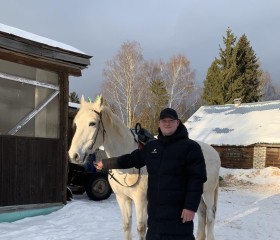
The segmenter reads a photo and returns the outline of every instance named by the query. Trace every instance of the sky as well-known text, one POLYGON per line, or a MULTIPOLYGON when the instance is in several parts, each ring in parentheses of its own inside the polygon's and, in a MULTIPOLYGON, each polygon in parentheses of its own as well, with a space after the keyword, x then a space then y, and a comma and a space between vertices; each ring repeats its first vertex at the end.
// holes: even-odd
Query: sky
MULTIPOLYGON (((220 174, 224 179, 220 186, 216 219, 215 224, 215 240, 234 240, 238 239, 247 240, 274 240, 279 239, 280 231, 279 218, 280 206, 280 168, 269 167, 261 170, 257 169, 229 169, 221 168, 220 174)), ((120 211, 114 194, 111 195, 109 199, 98 202, 90 201, 85 194, 83 195, 74 195, 73 200, 69 202, 61 209, 50 214, 27 218, 11 223, 0 223, 0 234, 1 240, 89 240, 93 239, 100 240, 124 239, 122 228, 121 217, 120 211)), ((133 239, 138 240, 135 223, 135 211, 133 211, 133 239)), ((195 224, 195 232, 197 227, 197 215, 194 222, 195 224)))
POLYGON ((135 41, 140 44, 144 58, 148 60, 159 61, 159 60, 168 61, 177 54, 182 54, 190 60, 190 68, 196 72, 196 81, 202 85, 208 69, 215 57, 219 57, 219 47, 224 47, 223 39, 229 26, 238 39, 245 33, 261 65, 262 69, 270 73, 273 83, 277 84, 280 78, 280 73, 278 69, 280 30, 279 32, 280 13, 280 0, 237 0, 233 1, 217 0, 208 1, 204 0, 143 0, 139 1, 133 0, 84 0, 80 1, 72 0, 50 0, 46 1, 40 0, 10 0, 1 2, 0 13, 0 23, 14 27, 73 46, 85 53, 92 56, 91 64, 87 69, 82 71, 82 77, 71 77, 69 90, 77 92, 79 96, 93 97, 101 91, 101 84, 104 79, 102 73, 107 61, 112 60, 117 54, 123 43, 135 41))

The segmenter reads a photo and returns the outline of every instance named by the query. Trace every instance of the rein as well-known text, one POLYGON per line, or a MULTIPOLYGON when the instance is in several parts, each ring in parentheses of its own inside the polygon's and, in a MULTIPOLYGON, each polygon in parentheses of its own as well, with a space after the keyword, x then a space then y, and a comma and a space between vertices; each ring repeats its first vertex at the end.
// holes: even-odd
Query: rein
POLYGON ((141 170, 139 168, 138 170, 138 176, 136 182, 130 185, 127 184, 125 185, 120 182, 115 178, 113 172, 112 174, 112 170, 101 170, 103 171, 107 173, 108 173, 108 174, 110 177, 112 179, 120 185, 124 187, 129 187, 127 188, 134 187, 137 183, 138 185, 138 183, 140 179, 141 174, 141 170))
MULTIPOLYGON (((108 173, 108 174, 110 177, 112 179, 120 185, 124 187, 129 187, 127 188, 134 187, 139 182, 141 174, 141 170, 139 168, 138 171, 138 176, 136 182, 130 185, 127 184, 125 185, 118 181, 119 180, 114 177, 114 173, 112 173, 112 170, 102 170, 107 173, 108 173)), ((138 148, 141 146, 139 145, 140 143, 137 139, 135 133, 130 129, 131 134, 133 135, 134 141, 138 144, 138 148)), ((124 180, 126 178, 125 176, 124 180)))

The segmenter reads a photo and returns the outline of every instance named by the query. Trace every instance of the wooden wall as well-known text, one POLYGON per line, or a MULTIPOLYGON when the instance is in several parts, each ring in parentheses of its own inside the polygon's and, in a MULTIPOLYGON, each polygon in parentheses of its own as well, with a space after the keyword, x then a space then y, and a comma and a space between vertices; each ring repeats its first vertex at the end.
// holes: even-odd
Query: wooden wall
POLYGON ((5 206, 48 203, 61 203, 65 201, 66 197, 64 174, 65 164, 62 160, 62 153, 60 144, 58 144, 58 139, 33 138, 13 136, 0 136, 0 206, 5 206))
MULTIPOLYGON (((253 168, 254 154, 254 146, 241 147, 239 146, 212 146, 219 152, 221 159, 221 166, 226 168, 247 169, 253 168)), ((271 146, 266 146, 266 154, 265 167, 273 166, 276 167, 280 168, 280 148, 279 146, 275 146, 269 145, 271 146)))
POLYGON ((230 146, 213 146, 219 153, 219 154, 221 158, 221 166, 226 168, 247 169, 253 168, 254 148, 253 146, 246 147, 230 146))
POLYGON ((272 166, 280 168, 280 147, 267 147, 266 150, 266 162, 265 167, 272 166))

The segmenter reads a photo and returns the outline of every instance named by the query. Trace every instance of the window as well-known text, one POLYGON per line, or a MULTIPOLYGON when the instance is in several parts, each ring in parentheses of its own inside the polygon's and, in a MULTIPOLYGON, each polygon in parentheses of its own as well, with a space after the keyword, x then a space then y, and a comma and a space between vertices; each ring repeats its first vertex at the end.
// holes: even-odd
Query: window
POLYGON ((59 134, 59 90, 58 77, 57 73, 44 70, 32 67, 3 60, 0 60, 0 134, 5 135, 12 135, 38 137, 58 138, 59 134))

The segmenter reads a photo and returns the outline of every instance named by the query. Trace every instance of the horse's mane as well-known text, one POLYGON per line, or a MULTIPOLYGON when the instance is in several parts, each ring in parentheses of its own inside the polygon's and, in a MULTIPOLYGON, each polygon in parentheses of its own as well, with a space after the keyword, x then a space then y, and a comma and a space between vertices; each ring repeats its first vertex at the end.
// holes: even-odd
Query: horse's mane
POLYGON ((115 113, 113 113, 111 109, 107 106, 103 106, 101 112, 102 110, 102 115, 103 121, 108 121, 108 125, 109 124, 116 130, 118 134, 123 135, 124 133, 124 128, 125 130, 129 129, 127 127, 115 113))

